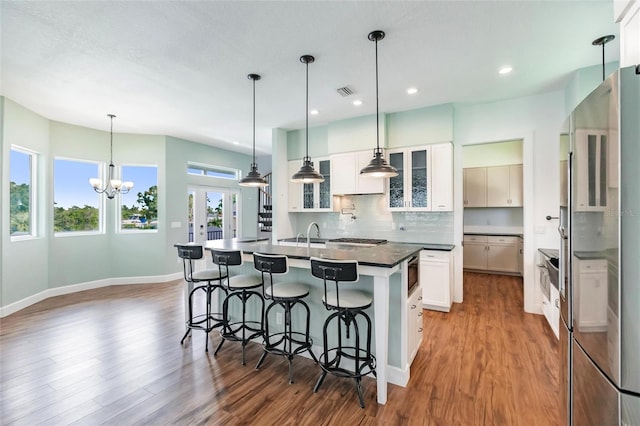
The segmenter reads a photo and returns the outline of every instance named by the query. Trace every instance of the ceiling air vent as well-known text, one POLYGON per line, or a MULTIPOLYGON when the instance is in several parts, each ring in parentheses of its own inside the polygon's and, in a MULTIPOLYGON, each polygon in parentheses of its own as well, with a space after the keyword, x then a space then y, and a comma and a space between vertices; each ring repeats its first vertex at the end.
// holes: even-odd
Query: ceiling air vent
POLYGON ((354 94, 354 91, 350 88, 348 86, 344 86, 337 89, 336 89, 339 94, 344 97, 350 96, 350 95, 354 94))

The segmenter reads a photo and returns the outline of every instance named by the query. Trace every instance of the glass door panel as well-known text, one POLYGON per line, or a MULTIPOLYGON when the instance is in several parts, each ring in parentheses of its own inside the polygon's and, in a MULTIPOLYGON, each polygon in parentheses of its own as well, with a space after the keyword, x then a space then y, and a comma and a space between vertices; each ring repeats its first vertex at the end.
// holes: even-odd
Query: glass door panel
POLYGON ((394 208, 401 208, 405 206, 404 201, 404 152, 395 152, 389 154, 389 161, 390 165, 396 168, 398 172, 397 176, 389 178, 389 207, 394 208))
POLYGON ((427 199, 428 199, 427 188, 427 151, 425 150, 411 151, 411 207, 416 208, 426 208, 428 204, 427 199))
POLYGON ((331 198, 330 183, 331 179, 330 172, 330 160, 319 161, 319 171, 324 177, 324 182, 319 183, 319 208, 323 209, 327 209, 331 207, 331 198))

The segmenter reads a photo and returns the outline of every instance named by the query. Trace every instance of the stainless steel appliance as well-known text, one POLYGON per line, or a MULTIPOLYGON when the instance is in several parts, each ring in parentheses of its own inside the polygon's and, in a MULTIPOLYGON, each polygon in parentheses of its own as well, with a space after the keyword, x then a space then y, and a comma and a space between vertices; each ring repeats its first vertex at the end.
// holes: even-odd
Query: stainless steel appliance
POLYGON ((561 160, 567 160, 567 199, 560 202, 560 231, 562 244, 560 252, 561 346, 561 391, 567 425, 640 425, 640 193, 638 173, 640 166, 640 77, 633 66, 617 71, 584 99, 571 114, 569 128, 570 150, 561 160))

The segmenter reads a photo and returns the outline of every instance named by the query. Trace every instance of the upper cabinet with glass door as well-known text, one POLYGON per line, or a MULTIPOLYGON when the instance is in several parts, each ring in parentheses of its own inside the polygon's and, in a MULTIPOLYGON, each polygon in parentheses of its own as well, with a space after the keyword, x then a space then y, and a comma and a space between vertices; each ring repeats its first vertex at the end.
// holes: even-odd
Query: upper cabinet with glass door
POLYGON ((388 150, 388 162, 398 170, 398 176, 389 178, 388 189, 388 208, 393 211, 453 211, 452 192, 452 147, 450 143, 427 146, 388 150))
MULTIPOLYGON (((289 182, 289 201, 288 212, 317 211, 331 211, 333 207, 331 189, 331 164, 329 158, 320 158, 313 161, 314 168, 324 176, 324 181, 320 183, 308 184, 302 184, 289 182)), ((300 167, 302 160, 289 161, 289 176, 296 172, 300 167)))

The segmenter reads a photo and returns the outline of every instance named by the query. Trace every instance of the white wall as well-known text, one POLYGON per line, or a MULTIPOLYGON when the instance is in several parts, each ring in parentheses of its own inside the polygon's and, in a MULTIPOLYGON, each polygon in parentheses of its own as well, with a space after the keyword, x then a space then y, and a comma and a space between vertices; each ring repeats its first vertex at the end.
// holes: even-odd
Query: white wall
POLYGON ((48 243, 45 230, 52 222, 52 217, 46 213, 52 203, 49 193, 50 182, 46 174, 49 157, 49 121, 4 97, 4 107, 2 156, 3 162, 2 173, 2 230, 2 281, 1 285, 2 305, 16 301, 47 289, 49 268, 48 243), (9 220, 9 154, 12 143, 37 153, 38 171, 39 179, 35 186, 37 190, 35 200, 37 211, 37 221, 40 227, 36 238, 11 241, 9 233, 3 231, 10 229, 9 220))

